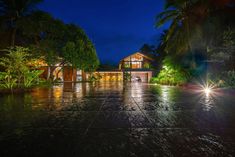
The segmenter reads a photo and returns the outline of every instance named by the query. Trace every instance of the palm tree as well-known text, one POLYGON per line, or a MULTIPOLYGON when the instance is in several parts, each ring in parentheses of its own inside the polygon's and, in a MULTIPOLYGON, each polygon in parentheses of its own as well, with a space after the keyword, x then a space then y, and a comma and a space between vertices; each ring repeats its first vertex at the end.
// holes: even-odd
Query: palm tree
POLYGON ((8 23, 10 31, 11 31, 11 46, 14 46, 15 44, 16 33, 18 28, 17 23, 21 18, 29 14, 34 10, 36 5, 41 2, 43 1, 41 0, 0 0, 0 14, 3 18, 4 17, 6 23, 8 23))
POLYGON ((185 42, 187 41, 187 45, 190 50, 191 46, 190 41, 191 30, 193 30, 196 24, 204 17, 207 10, 206 11, 207 7, 202 7, 201 2, 200 0, 193 1, 191 0, 175 0, 173 1, 168 1, 166 5, 166 11, 165 11, 161 13, 157 16, 157 21, 156 25, 159 27, 167 22, 171 21, 171 23, 170 27, 167 32, 165 38, 165 42, 167 42, 172 38, 177 35, 179 35, 182 33, 185 35, 180 38, 176 38, 179 40, 183 37, 186 39, 185 42), (181 31, 181 33, 177 33, 177 31, 181 31))
POLYGON ((172 22, 169 28, 164 36, 163 40, 162 45, 164 45, 164 48, 167 53, 172 52, 176 54, 183 54, 187 52, 189 52, 192 54, 192 58, 191 67, 194 68, 196 67, 194 49, 194 44, 200 42, 199 38, 200 39, 202 35, 200 25, 205 18, 208 14, 208 5, 207 1, 199 0, 168 0, 166 6, 166 11, 165 11, 161 13, 157 16, 157 22, 156 24, 158 27, 168 22, 172 22))

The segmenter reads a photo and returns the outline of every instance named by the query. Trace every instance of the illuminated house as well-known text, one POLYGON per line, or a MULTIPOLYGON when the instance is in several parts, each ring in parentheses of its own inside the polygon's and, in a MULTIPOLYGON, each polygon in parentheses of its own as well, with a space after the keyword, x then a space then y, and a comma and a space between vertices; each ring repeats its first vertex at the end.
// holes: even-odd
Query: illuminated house
POLYGON ((81 70, 73 68, 72 66, 67 64, 63 64, 63 62, 59 62, 54 65, 49 67, 43 59, 36 60, 35 62, 30 63, 32 67, 39 69, 44 71, 41 77, 45 79, 48 78, 49 72, 54 81, 55 80, 56 80, 60 82, 71 82, 88 81, 92 74, 92 75, 100 78, 100 81, 125 81, 123 80, 134 82, 149 82, 153 74, 153 70, 151 70, 151 68, 154 62, 154 59, 142 53, 138 52, 137 52, 122 59, 119 63, 119 68, 117 69, 107 71, 103 71, 99 70, 93 73, 87 73, 86 73, 81 70))
POLYGON ((154 59, 142 53, 138 52, 133 54, 129 56, 128 56, 120 61, 119 65, 119 69, 123 71, 125 73, 129 74, 131 78, 131 81, 138 81, 145 82, 149 82, 152 76, 152 72, 153 72, 151 69, 152 64, 154 61, 154 59))
POLYGON ((149 82, 153 74, 153 72, 151 69, 153 62, 154 64, 154 59, 140 52, 137 52, 124 58, 119 62, 119 67, 117 70, 107 71, 99 71, 95 72, 95 75, 97 75, 101 76, 101 81, 123 81, 124 79, 128 81, 135 82, 149 82))

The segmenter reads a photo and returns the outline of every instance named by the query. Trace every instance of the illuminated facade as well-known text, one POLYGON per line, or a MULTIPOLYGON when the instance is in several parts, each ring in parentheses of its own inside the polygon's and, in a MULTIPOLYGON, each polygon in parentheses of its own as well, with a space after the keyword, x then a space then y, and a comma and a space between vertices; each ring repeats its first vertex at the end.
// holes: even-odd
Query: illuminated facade
POLYGON ((126 57, 119 62, 119 66, 118 70, 108 71, 99 71, 95 72, 95 74, 98 78, 99 75, 101 79, 99 80, 104 81, 121 81, 125 80, 133 82, 149 82, 153 74, 153 72, 151 69, 152 63, 155 60, 142 53, 138 52, 126 57), (124 76, 129 76, 127 77, 124 76))
POLYGON ((155 60, 139 52, 138 52, 126 57, 120 61, 118 70, 116 69, 109 71, 98 71, 91 73, 86 73, 82 70, 76 69, 69 65, 66 65, 62 63, 58 63, 54 65, 49 67, 45 62, 43 59, 39 60, 37 60, 29 64, 29 65, 33 67, 44 71, 41 77, 46 79, 50 75, 53 80, 55 80, 59 82, 75 82, 86 81, 90 80, 90 78, 94 76, 96 78, 101 81, 121 81, 126 80, 126 76, 128 76, 127 81, 136 82, 149 82, 152 76, 153 71, 151 70, 152 62, 155 60))
POLYGON ((133 70, 134 69, 140 69, 144 70, 142 69, 148 70, 150 69, 151 63, 153 60, 153 59, 139 52, 136 53, 131 55, 121 60, 119 64, 119 68, 120 70, 127 69, 133 70))

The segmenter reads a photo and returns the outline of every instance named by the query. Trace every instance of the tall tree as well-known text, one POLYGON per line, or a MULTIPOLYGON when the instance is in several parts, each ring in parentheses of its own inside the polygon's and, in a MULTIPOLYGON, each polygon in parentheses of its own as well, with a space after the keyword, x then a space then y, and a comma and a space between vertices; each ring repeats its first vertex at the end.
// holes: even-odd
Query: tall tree
POLYGON ((149 54, 149 55, 154 53, 155 51, 155 46, 147 44, 144 44, 140 49, 141 52, 144 53, 149 54))
POLYGON ((35 8, 35 6, 41 2, 43 1, 41 0, 0 0, 0 15, 5 18, 4 19, 5 23, 7 23, 8 28, 11 33, 11 38, 10 45, 13 46, 15 45, 16 39, 16 35, 18 27, 18 25, 17 23, 25 16, 31 13, 35 8))
POLYGON ((157 21, 156 26, 160 26, 170 21, 171 23, 170 27, 166 33, 164 40, 165 40, 166 47, 166 51, 172 51, 173 48, 176 52, 174 53, 182 53, 188 51, 192 51, 192 43, 194 38, 195 40, 196 35, 200 35, 200 32, 199 25, 207 15, 207 5, 204 5, 205 1, 204 0, 204 4, 201 0, 168 0, 168 2, 166 6, 166 11, 165 11, 161 13, 157 16, 157 21))

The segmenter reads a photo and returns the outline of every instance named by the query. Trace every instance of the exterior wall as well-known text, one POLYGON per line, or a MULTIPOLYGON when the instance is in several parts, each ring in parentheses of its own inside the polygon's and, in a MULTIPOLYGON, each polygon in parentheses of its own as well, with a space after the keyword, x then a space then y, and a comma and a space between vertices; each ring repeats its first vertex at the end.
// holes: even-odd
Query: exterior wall
POLYGON ((153 72, 148 72, 148 82, 150 82, 150 81, 153 76, 153 72))
MULTIPOLYGON (((86 73, 84 71, 80 70, 78 70, 69 66, 63 66, 65 67, 59 66, 54 66, 50 68, 52 69, 51 75, 53 75, 53 79, 56 80, 63 82, 71 82, 86 81, 86 73)), ((46 66, 44 66, 36 69, 40 70, 44 70, 44 71, 40 76, 40 78, 47 79, 48 71, 48 67, 46 66)))
POLYGON ((152 60, 138 53, 135 54, 131 55, 127 57, 120 61, 119 66, 119 70, 126 69, 149 69, 150 67, 151 61, 152 60), (150 66, 147 66, 148 65, 150 66))
POLYGON ((144 72, 146 71, 142 71, 138 72, 131 72, 132 81, 138 81, 139 78, 141 81, 142 82, 150 82, 150 80, 152 77, 152 73, 153 72, 149 71, 144 72))
POLYGON ((42 78, 46 79, 48 74, 48 67, 41 67, 36 69, 41 70, 43 70, 43 72, 40 76, 40 78, 42 78))
MULTIPOLYGON (((124 79, 124 75, 122 71, 106 71, 104 72, 96 72, 92 74, 96 76, 96 77, 101 76, 102 78, 101 77, 100 81, 105 81, 103 82, 108 81, 106 82, 111 81, 123 81, 124 79)), ((152 71, 130 71, 127 73, 131 74, 131 81, 134 82, 138 82, 136 78, 140 78, 141 81, 138 81, 140 82, 149 82, 152 77, 152 71)), ((88 80, 88 79, 90 75, 91 74, 86 74, 86 80, 88 80)))
MULTIPOLYGON (((115 72, 117 71, 106 71, 104 72, 96 72, 93 74, 97 77, 101 77, 100 81, 123 81, 123 72, 119 71, 115 72)), ((89 78, 89 74, 87 74, 87 79, 89 78)))
MULTIPOLYGON (((72 82, 81 81, 77 79, 78 74, 81 75, 82 79, 82 81, 87 81, 90 76, 90 74, 82 71, 79 71, 71 67, 67 66, 63 68, 62 73, 63 79, 61 79, 61 81, 68 82, 72 82)), ((123 71, 106 71, 104 72, 98 71, 94 73, 93 73, 95 76, 99 76, 103 77, 99 80, 102 81, 123 81, 124 77, 123 76, 123 71)), ((152 77, 152 71, 128 71, 129 74, 130 72, 132 79, 132 81, 135 81, 135 78, 139 77, 141 80, 141 82, 149 82, 152 77)), ((40 70, 44 70, 43 74, 41 76, 41 78, 47 79, 47 74, 48 68, 46 67, 41 67, 40 70)), ((59 67, 55 67, 51 69, 55 69, 59 67)), ((53 74, 55 78, 55 76, 57 75, 53 74)))

